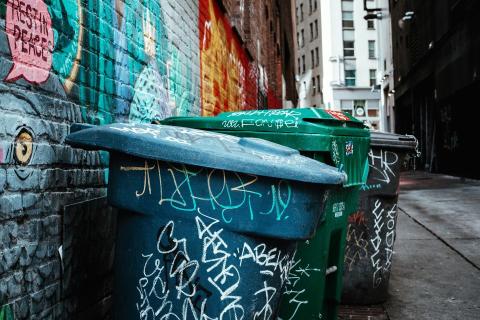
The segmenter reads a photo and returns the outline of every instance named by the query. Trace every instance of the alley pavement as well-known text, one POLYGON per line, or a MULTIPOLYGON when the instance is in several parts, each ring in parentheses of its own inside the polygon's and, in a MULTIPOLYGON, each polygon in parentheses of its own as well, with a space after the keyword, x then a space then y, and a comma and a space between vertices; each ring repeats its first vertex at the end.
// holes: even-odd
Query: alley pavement
POLYGON ((395 251, 390 279, 389 298, 385 304, 377 306, 355 307, 343 306, 340 319, 391 320, 453 319, 472 320, 480 319, 480 181, 420 172, 408 172, 403 175, 401 180, 395 251))

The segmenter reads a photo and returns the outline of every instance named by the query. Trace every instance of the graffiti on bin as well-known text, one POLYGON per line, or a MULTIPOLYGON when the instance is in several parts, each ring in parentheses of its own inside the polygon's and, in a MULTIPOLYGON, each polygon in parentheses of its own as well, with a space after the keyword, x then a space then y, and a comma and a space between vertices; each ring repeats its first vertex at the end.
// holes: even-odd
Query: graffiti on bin
POLYGON ((222 121, 222 128, 253 128, 251 129, 259 128, 269 128, 280 129, 284 127, 287 128, 298 128, 298 120, 293 120, 275 119, 269 120, 271 119, 260 119, 250 118, 252 119, 245 118, 247 119, 235 120, 226 120, 222 121))
POLYGON ((298 121, 298 117, 301 116, 301 112, 293 110, 290 110, 284 109, 282 110, 253 110, 238 112, 234 112, 230 113, 227 117, 234 117, 257 116, 261 116, 266 118, 271 117, 279 117, 283 116, 285 118, 291 118, 298 121))
POLYGON ((365 217, 364 212, 357 212, 349 216, 347 230, 346 245, 344 257, 345 269, 346 272, 352 271, 354 266, 358 263, 364 259, 368 257, 369 243, 367 239, 366 226, 366 221, 365 217))
POLYGON ((360 187, 361 191, 365 191, 376 190, 381 189, 381 184, 379 183, 377 184, 364 184, 360 187))
POLYGON ((370 257, 371 263, 374 270, 373 275, 373 287, 377 289, 390 272, 393 254, 393 247, 395 239, 395 228, 397 212, 397 205, 396 203, 390 206, 383 204, 378 198, 375 202, 375 206, 372 211, 372 215, 374 219, 374 227, 373 225, 374 234, 369 241, 373 249, 373 253, 370 257))
POLYGON ((222 121, 222 127, 227 128, 250 128, 253 130, 257 128, 271 128, 275 129, 288 128, 298 128, 300 112, 292 110, 251 110, 253 111, 237 112, 233 112, 227 116, 230 119, 222 121), (255 116, 255 118, 244 118, 248 116, 255 116), (239 120, 233 119, 237 117, 242 117, 239 120))
POLYGON ((303 306, 309 303, 308 298, 310 294, 302 285, 300 281, 302 279, 307 279, 311 277, 314 273, 322 272, 322 269, 311 266, 307 262, 306 266, 303 262, 301 258, 296 259, 294 255, 293 261, 294 261, 289 271, 287 280, 285 284, 285 289, 283 293, 284 300, 288 303, 293 306, 293 312, 291 313, 289 318, 285 318, 284 320, 289 320, 296 319, 296 315, 303 306))
POLYGON ((176 142, 183 144, 191 145, 201 140, 212 140, 216 142, 236 142, 240 139, 237 137, 226 135, 222 135, 205 131, 181 127, 175 127, 173 128, 160 125, 154 126, 138 126, 134 124, 125 124, 120 127, 112 126, 111 129, 118 131, 147 136, 159 139, 176 142))
POLYGON ((124 132, 142 135, 183 145, 193 146, 201 141, 203 145, 208 143, 212 150, 222 150, 226 152, 240 152, 271 163, 276 163, 284 165, 297 164, 308 161, 303 157, 296 155, 289 157, 272 155, 274 154, 243 147, 238 144, 240 138, 232 136, 213 133, 206 131, 180 127, 171 127, 159 125, 155 127, 148 126, 137 126, 133 124, 126 124, 121 127, 112 126, 111 129, 124 132))
POLYGON ((189 167, 180 164, 176 165, 170 163, 167 167, 158 161, 145 161, 144 166, 121 166, 120 171, 137 171, 143 173, 143 184, 135 192, 137 199, 146 195, 158 195, 158 205, 169 205, 174 209, 187 212, 196 212, 203 204, 214 210, 220 211, 223 222, 230 223, 237 214, 248 214, 249 220, 255 220, 256 215, 271 215, 275 221, 281 221, 289 218, 286 212, 291 202, 292 196, 292 188, 287 180, 275 180, 265 195, 255 190, 255 186, 260 177, 255 175, 200 167, 189 167), (158 190, 152 190, 153 179, 157 180, 154 184, 159 186, 158 190))
POLYGON ((381 149, 377 150, 371 149, 369 152, 369 156, 370 178, 373 180, 382 182, 388 184, 396 177, 395 172, 394 166, 398 164, 399 158, 397 153, 381 149))
POLYGON ((159 228, 155 252, 141 254, 145 264, 137 284, 138 296, 137 309, 141 319, 168 319, 177 320, 184 319, 201 320, 244 319, 247 312, 254 315, 253 319, 271 319, 273 312, 273 301, 277 299, 279 294, 276 287, 268 284, 268 280, 272 279, 282 285, 287 280, 288 272, 293 264, 293 256, 265 244, 260 244, 253 248, 247 243, 235 249, 236 244, 229 242, 230 237, 224 237, 219 220, 203 214, 198 210, 195 219, 196 230, 187 237, 178 234, 174 220, 159 228), (264 279, 254 294, 257 303, 254 311, 242 304, 242 293, 237 291, 241 281, 241 270, 248 264, 261 265, 260 273, 264 279), (207 312, 207 301, 212 306, 212 298, 215 304, 225 306, 215 317, 207 312), (191 242, 201 243, 202 247, 197 256, 191 255, 198 250, 188 248, 191 242))

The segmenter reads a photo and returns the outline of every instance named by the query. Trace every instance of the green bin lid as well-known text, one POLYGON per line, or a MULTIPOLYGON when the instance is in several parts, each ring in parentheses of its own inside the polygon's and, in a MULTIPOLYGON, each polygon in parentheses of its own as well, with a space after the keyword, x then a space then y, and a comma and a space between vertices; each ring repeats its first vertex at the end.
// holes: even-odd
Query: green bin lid
POLYGON ((362 122, 347 113, 316 108, 300 108, 298 109, 254 110, 222 113, 213 117, 173 117, 163 120, 161 124, 180 126, 213 131, 239 136, 261 138, 302 151, 321 152, 329 154, 335 166, 346 173, 349 179, 344 186, 359 185, 365 183, 368 166, 367 157, 370 140, 370 132, 362 122))
POLYGON ((284 133, 312 133, 336 136, 369 136, 369 132, 361 121, 346 113, 338 111, 326 110, 318 108, 301 108, 295 109, 257 110, 231 112, 225 112, 213 117, 172 117, 164 120, 162 123, 189 127, 193 127, 206 130, 271 132, 284 133))

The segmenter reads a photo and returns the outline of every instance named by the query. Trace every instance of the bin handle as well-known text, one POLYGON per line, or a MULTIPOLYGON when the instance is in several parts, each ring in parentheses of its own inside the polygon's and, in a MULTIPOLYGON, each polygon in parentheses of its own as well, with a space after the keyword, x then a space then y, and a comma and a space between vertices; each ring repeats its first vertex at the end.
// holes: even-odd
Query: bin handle
POLYGON ((337 271, 337 266, 330 266, 330 267, 326 269, 326 275, 332 274, 333 273, 337 271))
POLYGON ((410 139, 413 139, 415 142, 415 153, 414 157, 415 157, 419 158, 421 155, 421 151, 419 149, 419 142, 417 138, 413 135, 404 135, 410 139))

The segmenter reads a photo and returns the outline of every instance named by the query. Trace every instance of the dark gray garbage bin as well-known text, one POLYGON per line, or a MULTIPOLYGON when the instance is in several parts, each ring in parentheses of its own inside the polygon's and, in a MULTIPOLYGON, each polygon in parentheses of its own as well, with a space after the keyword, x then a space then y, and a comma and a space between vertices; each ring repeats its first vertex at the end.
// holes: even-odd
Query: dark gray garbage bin
POLYGON ((406 154, 416 155, 417 140, 412 136, 378 132, 371 132, 371 148, 368 155, 369 165, 369 172, 367 183, 361 187, 359 208, 356 213, 350 215, 347 230, 347 240, 344 260, 345 264, 344 269, 342 303, 356 305, 383 303, 388 298, 388 286, 393 257, 393 249, 396 236, 397 204, 399 189, 400 173, 406 154))
POLYGON ((256 138, 241 138, 193 129, 160 125, 115 124, 81 130, 68 135, 67 142, 73 146, 110 151, 108 198, 111 204, 120 208, 114 270, 114 319, 275 319, 280 292, 296 260, 295 253, 297 241, 313 238, 319 220, 323 217, 327 190, 345 182, 345 175, 332 167, 302 156, 295 150, 256 138))

